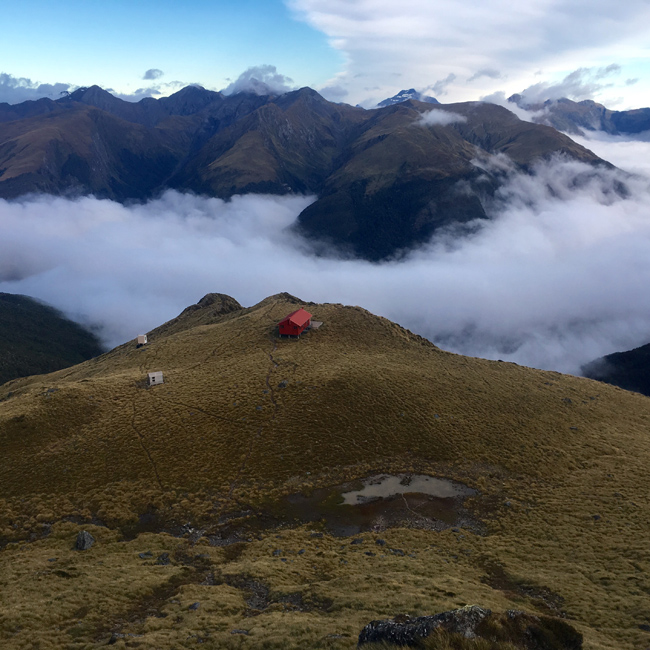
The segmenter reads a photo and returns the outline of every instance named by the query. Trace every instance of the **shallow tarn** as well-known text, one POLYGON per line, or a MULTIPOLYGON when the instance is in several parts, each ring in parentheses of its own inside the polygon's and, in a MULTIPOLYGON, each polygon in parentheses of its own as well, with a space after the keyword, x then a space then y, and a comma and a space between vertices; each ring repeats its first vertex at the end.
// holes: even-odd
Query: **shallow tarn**
POLYGON ((421 494, 443 499, 469 496, 476 494, 475 490, 456 482, 446 479, 435 478, 427 475, 379 475, 364 480, 364 488, 343 493, 344 505, 358 505, 378 498, 385 499, 406 494, 421 494))
POLYGON ((455 481, 423 475, 407 474, 391 475, 383 474, 336 486, 316 489, 308 494, 296 493, 241 514, 236 521, 225 522, 211 538, 214 543, 220 544, 239 541, 254 533, 270 528, 290 525, 314 524, 322 531, 338 537, 346 537, 369 531, 378 532, 392 527, 403 526, 434 530, 442 530, 453 527, 466 527, 480 533, 481 525, 463 506, 465 497, 477 495, 477 491, 455 481))

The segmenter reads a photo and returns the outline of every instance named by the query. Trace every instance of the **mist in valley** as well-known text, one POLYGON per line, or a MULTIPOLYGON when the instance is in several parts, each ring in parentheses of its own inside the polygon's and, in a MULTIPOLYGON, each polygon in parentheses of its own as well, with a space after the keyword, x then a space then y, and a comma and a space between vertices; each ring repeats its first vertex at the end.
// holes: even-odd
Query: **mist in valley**
POLYGON ((306 301, 356 304, 396 322, 454 352, 578 374, 583 363, 612 352, 650 342, 650 150, 650 142, 595 135, 580 142, 622 169, 597 169, 559 158, 539 165, 530 176, 517 172, 503 156, 476 164, 498 169, 506 181, 488 210, 492 218, 468 230, 439 232, 430 243, 399 258, 379 264, 339 257, 333 252, 319 256, 289 228, 314 197, 246 195, 225 201, 169 191, 146 204, 126 206, 107 200, 34 196, 11 202, 0 201, 0 291, 38 297, 96 331, 108 347, 116 345, 160 325, 209 292, 227 293, 247 307, 276 292, 287 291, 306 301))

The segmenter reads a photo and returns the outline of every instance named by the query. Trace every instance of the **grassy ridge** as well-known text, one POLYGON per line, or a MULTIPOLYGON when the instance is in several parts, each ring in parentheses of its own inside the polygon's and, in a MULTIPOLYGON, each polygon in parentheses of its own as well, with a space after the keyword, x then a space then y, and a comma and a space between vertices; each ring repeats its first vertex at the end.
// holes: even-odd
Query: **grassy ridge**
POLYGON ((20 626, 44 642, 46 631, 65 618, 75 630, 56 633, 74 648, 107 639, 110 629, 144 636, 118 638, 125 648, 130 639, 149 647, 191 647, 203 633, 218 647, 353 647, 358 631, 370 620, 404 612, 421 615, 474 603, 501 611, 512 607, 569 616, 593 648, 634 648, 646 639, 648 579, 650 507, 645 479, 650 454, 648 398, 588 380, 446 353, 400 327, 354 306, 306 305, 325 326, 296 340, 278 340, 275 325, 297 302, 285 293, 246 310, 213 302, 190 312, 152 334, 144 349, 129 343, 86 363, 47 376, 17 380, 0 388, 0 539, 33 539, 26 546, 8 545, 0 555, 3 592, 22 602, 18 610, 0 599, 0 627, 13 647, 20 647, 20 626), (229 513, 240 513, 281 495, 334 484, 384 471, 428 473, 460 480, 480 491, 467 505, 485 524, 487 533, 394 529, 366 534, 359 548, 333 537, 313 538, 309 528, 261 532, 249 542, 221 548, 157 532, 187 523, 205 529, 229 513), (81 521, 101 542, 84 555, 69 550, 79 526, 81 521), (262 583, 274 597, 251 619, 250 581, 262 583), (138 558, 148 548, 171 553, 172 564, 161 566, 138 558), (152 512, 160 523, 155 533, 128 541, 152 512), (61 580, 43 556, 63 557, 72 578, 61 580), (152 369, 165 372, 165 385, 146 389, 143 380, 152 369), (146 601, 166 618, 147 617, 132 608, 146 601), (84 616, 75 616, 79 589, 92 604, 84 616), (373 543, 379 535, 403 557, 373 543), (201 601, 200 610, 186 610, 189 600, 201 601), (118 576, 128 573, 136 578, 127 585, 118 576), (36 617, 49 600, 58 604, 36 617), (26 578, 37 571, 39 587, 26 578), (230 632, 244 627, 251 635, 230 632))

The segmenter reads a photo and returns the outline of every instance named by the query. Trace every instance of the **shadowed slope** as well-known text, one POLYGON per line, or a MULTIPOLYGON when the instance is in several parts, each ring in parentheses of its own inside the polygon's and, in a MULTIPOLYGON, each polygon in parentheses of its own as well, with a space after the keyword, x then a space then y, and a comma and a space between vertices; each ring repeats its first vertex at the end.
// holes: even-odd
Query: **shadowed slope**
POLYGON ((74 103, 71 109, 0 124, 0 176, 1 194, 3 198, 15 198, 34 192, 57 194, 93 194, 99 197, 120 200, 150 197, 177 165, 188 139, 182 132, 167 130, 151 129, 119 119, 104 111, 74 103))
POLYGON ((592 379, 608 383, 630 391, 641 393, 650 397, 650 343, 632 350, 610 354, 586 364, 582 369, 583 375, 592 379))
POLYGON ((380 260, 427 241, 436 230, 452 224, 460 224, 487 217, 484 207, 502 182, 500 175, 476 163, 477 159, 487 159, 496 154, 507 154, 520 170, 529 170, 534 163, 554 155, 562 155, 594 165, 603 162, 593 153, 551 128, 522 121, 509 111, 493 104, 473 102, 435 106, 434 111, 452 116, 452 123, 427 125, 421 120, 432 108, 430 104, 410 100, 381 110, 372 111, 344 152, 338 167, 327 179, 318 200, 303 210, 297 222, 298 231, 308 236, 322 239, 339 247, 348 247, 358 256, 373 260, 380 260))
POLYGON ((78 363, 101 354, 103 350, 97 338, 79 325, 69 320, 56 310, 26 296, 0 293, 0 383, 4 383, 12 379, 29 375, 52 372, 78 363))

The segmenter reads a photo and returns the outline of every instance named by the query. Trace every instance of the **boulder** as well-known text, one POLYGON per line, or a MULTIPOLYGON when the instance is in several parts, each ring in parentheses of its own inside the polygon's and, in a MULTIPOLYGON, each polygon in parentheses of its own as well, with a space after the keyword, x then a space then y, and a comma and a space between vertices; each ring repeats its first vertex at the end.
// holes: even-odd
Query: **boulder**
POLYGON ((79 532, 75 544, 75 550, 84 551, 90 549, 95 542, 95 540, 91 534, 84 530, 79 532))

